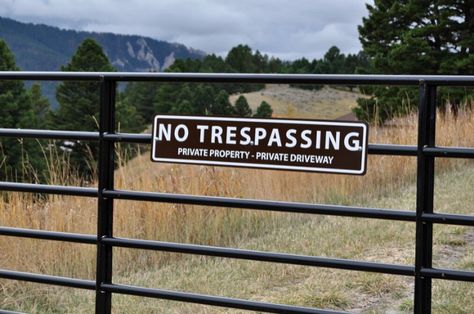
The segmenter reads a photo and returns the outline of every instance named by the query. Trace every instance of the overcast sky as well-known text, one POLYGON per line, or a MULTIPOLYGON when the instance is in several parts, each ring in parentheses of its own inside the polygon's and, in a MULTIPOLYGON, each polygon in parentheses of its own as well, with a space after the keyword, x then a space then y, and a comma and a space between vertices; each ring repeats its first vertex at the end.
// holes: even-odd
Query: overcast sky
POLYGON ((304 57, 311 59, 322 57, 330 46, 336 45, 345 53, 357 53, 360 49, 357 27, 367 13, 365 6, 366 0, 87 0, 77 1, 55 0, 0 0, 0 15, 25 22, 41 23, 69 29, 141 35, 172 42, 177 42, 203 51, 222 55, 235 45, 244 43, 267 54, 289 60, 304 57))

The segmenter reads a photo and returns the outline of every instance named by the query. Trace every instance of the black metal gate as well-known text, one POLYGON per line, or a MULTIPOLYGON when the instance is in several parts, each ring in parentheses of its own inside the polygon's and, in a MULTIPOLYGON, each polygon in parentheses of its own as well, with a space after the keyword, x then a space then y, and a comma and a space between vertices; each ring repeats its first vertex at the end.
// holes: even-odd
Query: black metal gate
POLYGON ((0 278, 71 287, 96 291, 96 313, 111 313, 112 293, 123 294, 274 313, 335 313, 330 311, 207 295, 115 284, 112 279, 112 247, 120 247, 231 258, 317 267, 323 267, 409 276, 415 279, 414 304, 414 313, 431 313, 432 278, 474 282, 474 272, 436 268, 432 267, 433 223, 474 226, 474 216, 433 213, 434 181, 434 158, 474 158, 474 148, 437 147, 435 142, 436 102, 437 86, 474 86, 474 76, 403 76, 381 75, 302 75, 222 74, 152 73, 90 73, 58 72, 0 72, 0 80, 96 81, 101 83, 100 124, 99 132, 86 132, 16 129, 0 129, 0 137, 60 139, 98 141, 99 147, 99 183, 97 188, 32 184, 13 182, 0 182, 0 190, 10 191, 57 194, 98 198, 97 235, 68 233, 6 227, 0 227, 0 235, 97 245, 97 268, 95 281, 0 269, 0 278), (324 84, 361 85, 406 85, 419 86, 418 146, 379 144, 369 144, 369 154, 409 156, 417 157, 417 197, 416 212, 400 210, 283 202, 151 192, 120 190, 114 188, 114 143, 121 142, 150 144, 152 135, 116 133, 115 128, 115 97, 117 81, 195 82, 224 83, 324 84), (113 227, 113 208, 115 199, 175 203, 311 214, 344 216, 412 222, 416 224, 416 248, 415 265, 400 265, 247 250, 114 237, 112 233, 113 227))

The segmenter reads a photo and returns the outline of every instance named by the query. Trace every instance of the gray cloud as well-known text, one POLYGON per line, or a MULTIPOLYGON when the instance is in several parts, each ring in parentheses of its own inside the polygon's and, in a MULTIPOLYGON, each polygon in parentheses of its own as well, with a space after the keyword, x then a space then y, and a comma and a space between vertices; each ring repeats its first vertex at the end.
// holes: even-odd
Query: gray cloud
POLYGON ((223 54, 235 45, 243 43, 268 54, 286 59, 321 57, 330 46, 337 45, 344 53, 354 53, 360 50, 357 28, 366 12, 364 0, 210 0, 86 0, 80 1, 46 0, 35 1, 27 0, 2 0, 0 15, 27 22, 42 23, 70 29, 143 35, 157 39, 180 43, 211 53, 223 54))

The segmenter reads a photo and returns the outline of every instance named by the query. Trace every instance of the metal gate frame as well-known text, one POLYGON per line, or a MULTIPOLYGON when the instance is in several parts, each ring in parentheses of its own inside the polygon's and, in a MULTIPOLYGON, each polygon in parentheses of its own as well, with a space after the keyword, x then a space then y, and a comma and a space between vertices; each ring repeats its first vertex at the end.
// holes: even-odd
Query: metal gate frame
POLYGON ((0 190, 9 191, 68 195, 97 198, 98 202, 97 235, 81 234, 17 228, 0 226, 0 235, 97 245, 96 280, 87 280, 0 269, 0 278, 70 287, 96 291, 96 313, 111 313, 113 293, 123 294, 225 307, 275 313, 335 313, 335 311, 268 303, 239 299, 168 290, 147 288, 113 283, 112 279, 113 247, 141 249, 239 259, 381 273, 414 277, 415 282, 414 301, 414 313, 431 313, 432 278, 474 282, 474 272, 432 267, 433 223, 469 226, 474 226, 474 216, 440 213, 433 212, 435 158, 474 158, 474 148, 438 147, 435 142, 437 86, 474 86, 474 76, 376 75, 303 75, 247 74, 171 73, 19 72, 0 72, 0 80, 83 81, 96 81, 101 85, 99 132, 58 131, 23 129, 0 129, 0 137, 83 140, 99 142, 99 179, 98 188, 5 182, 0 182, 0 190), (153 192, 119 190, 114 188, 114 143, 121 142, 151 144, 151 135, 120 133, 115 132, 115 96, 117 82, 125 81, 228 83, 317 84, 342 85, 410 85, 419 87, 418 142, 417 146, 382 144, 369 144, 368 154, 417 157, 416 211, 287 202, 153 192), (113 212, 115 199, 186 204, 298 213, 379 219, 414 222, 416 227, 415 265, 402 265, 248 250, 219 247, 113 237, 113 212))

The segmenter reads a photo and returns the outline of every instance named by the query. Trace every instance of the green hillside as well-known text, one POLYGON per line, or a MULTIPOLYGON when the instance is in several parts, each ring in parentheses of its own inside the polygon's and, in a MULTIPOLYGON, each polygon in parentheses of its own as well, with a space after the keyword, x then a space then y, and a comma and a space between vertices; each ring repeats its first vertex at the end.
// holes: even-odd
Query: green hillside
MULTIPOLYGON (((177 59, 199 59, 204 57, 205 53, 185 46, 181 44, 165 42, 146 37, 131 35, 121 35, 110 33, 101 33, 67 30, 51 26, 28 23, 22 23, 11 19, 0 17, 0 39, 4 39, 15 56, 16 62, 20 69, 26 71, 59 71, 70 59, 81 42, 87 38, 91 38, 97 41, 103 48, 108 58, 116 70, 125 72, 152 71, 161 71, 168 67, 177 59)), ((43 93, 50 101, 53 107, 57 107, 57 103, 55 98, 56 82, 42 82, 43 93)))
POLYGON ((121 35, 110 33, 102 33, 67 30, 45 25, 18 22, 11 19, 0 17, 0 37, 6 41, 16 57, 16 62, 22 70, 41 71, 51 71, 60 70, 61 65, 66 63, 83 40, 90 37, 95 40, 102 46, 110 61, 118 71, 160 71, 170 65, 174 59, 185 58, 201 58, 205 55, 203 52, 192 49, 180 44, 165 42, 146 37, 130 35, 121 35))

